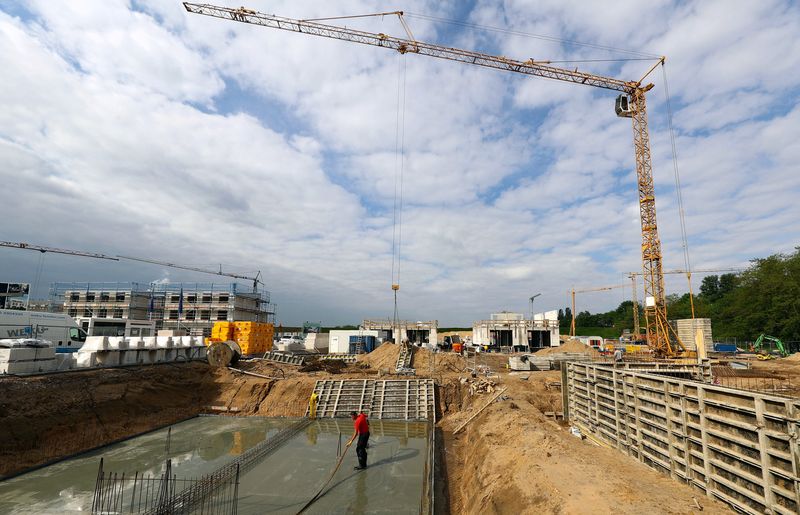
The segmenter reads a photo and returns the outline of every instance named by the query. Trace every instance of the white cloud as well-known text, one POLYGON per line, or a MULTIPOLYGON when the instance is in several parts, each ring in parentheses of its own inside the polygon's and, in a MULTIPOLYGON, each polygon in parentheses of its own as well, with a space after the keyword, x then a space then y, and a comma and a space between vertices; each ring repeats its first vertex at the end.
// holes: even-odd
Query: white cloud
MULTIPOLYGON (((395 183, 398 74, 403 60, 406 66, 405 151, 401 315, 464 324, 498 309, 527 310, 527 297, 541 290, 541 309, 567 305, 567 288, 623 283, 622 273, 639 269, 640 237, 630 122, 613 114, 614 93, 469 67, 459 64, 191 15, 177 2, 146 1, 79 3, 54 9, 46 1, 27 4, 35 16, 22 20, 0 13, 0 66, 7 73, 0 85, 0 177, 14 222, 3 238, 191 263, 225 262, 263 271, 286 323, 318 318, 334 323, 390 314, 391 214, 395 183), (225 112, 226 82, 244 90, 241 113, 225 112)), ((693 264, 704 267, 746 263, 749 258, 792 249, 798 242, 800 151, 794 141, 800 125, 797 103, 800 13, 792 2, 671 2, 485 1, 466 14, 472 22, 603 45, 666 53, 693 264)), ((630 55, 499 32, 483 32, 411 19, 415 35, 523 59, 592 59, 630 55)), ((660 71, 648 77, 657 85, 648 98, 660 228, 666 269, 683 265, 660 71)), ((335 4, 255 3, 255 9, 302 18, 381 11, 382 3, 352 0, 335 4)), ((650 64, 637 62, 574 64, 598 73, 637 79, 650 64)), ((349 20, 347 26, 402 35, 396 18, 349 20)), ((417 2, 408 5, 408 11, 452 17, 461 4, 417 2)), ((584 309, 609 308, 630 293, 617 292, 586 297, 584 309)), ((55 279, 92 278, 89 263, 55 279)), ((682 282, 670 277, 667 287, 684 290, 682 282)))

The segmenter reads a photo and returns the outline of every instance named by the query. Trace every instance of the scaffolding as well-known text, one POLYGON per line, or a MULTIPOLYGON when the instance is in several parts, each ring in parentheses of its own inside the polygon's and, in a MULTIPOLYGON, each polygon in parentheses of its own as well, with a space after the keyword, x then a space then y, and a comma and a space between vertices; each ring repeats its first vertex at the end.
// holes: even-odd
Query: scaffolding
POLYGON ((214 321, 223 320, 231 321, 238 320, 274 323, 275 308, 268 291, 253 292, 252 288, 236 283, 170 283, 104 282, 58 282, 51 285, 49 299, 50 311, 66 311, 71 316, 125 318, 156 321, 156 329, 185 329, 192 334, 209 334, 214 321))

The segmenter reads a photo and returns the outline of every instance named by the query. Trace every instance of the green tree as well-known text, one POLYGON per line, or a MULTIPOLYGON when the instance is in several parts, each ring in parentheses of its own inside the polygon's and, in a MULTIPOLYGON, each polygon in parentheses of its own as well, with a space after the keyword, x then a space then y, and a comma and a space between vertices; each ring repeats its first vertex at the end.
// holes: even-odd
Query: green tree
POLYGON ((720 285, 719 276, 715 275, 710 275, 703 278, 700 288, 700 295, 712 303, 719 299, 720 295, 720 285))

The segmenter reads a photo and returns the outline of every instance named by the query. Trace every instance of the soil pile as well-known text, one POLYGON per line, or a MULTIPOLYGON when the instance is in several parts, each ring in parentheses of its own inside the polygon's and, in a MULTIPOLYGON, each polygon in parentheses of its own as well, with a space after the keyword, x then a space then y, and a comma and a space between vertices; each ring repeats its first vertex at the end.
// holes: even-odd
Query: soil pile
POLYGON ((380 368, 387 369, 391 372, 394 372, 399 354, 399 346, 393 343, 386 342, 382 344, 370 353, 357 356, 359 361, 360 362, 368 364, 371 368, 378 369, 380 368))
POLYGON ((313 360, 308 363, 301 367, 300 366, 299 372, 303 372, 324 371, 333 374, 340 374, 348 367, 343 360, 313 360))
POLYGON ((431 367, 433 364, 435 373, 444 372, 448 371, 458 373, 464 371, 466 366, 466 360, 459 354, 448 352, 433 352, 428 349, 414 346, 413 350, 412 367, 416 369, 418 375, 428 376, 431 372, 431 367))
POLYGON ((593 348, 586 345, 577 340, 573 339, 558 347, 550 347, 540 350, 535 353, 538 356, 544 356, 563 353, 580 353, 600 358, 601 354, 593 348))

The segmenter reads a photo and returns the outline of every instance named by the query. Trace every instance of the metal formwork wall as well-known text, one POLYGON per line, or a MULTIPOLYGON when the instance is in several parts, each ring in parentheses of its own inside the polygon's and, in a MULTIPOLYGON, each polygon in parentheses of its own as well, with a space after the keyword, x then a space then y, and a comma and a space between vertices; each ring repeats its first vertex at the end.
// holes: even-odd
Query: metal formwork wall
POLYGON ((348 417, 351 411, 367 413, 371 419, 408 420, 432 420, 434 415, 434 384, 432 379, 386 380, 350 379, 352 380, 317 380, 314 391, 317 395, 316 418, 339 417, 348 417))
POLYGON ((800 509, 800 400, 723 387, 692 381, 584 363, 569 362, 562 372, 565 418, 649 466, 696 487, 746 513, 759 514, 765 513, 796 514, 800 509))

